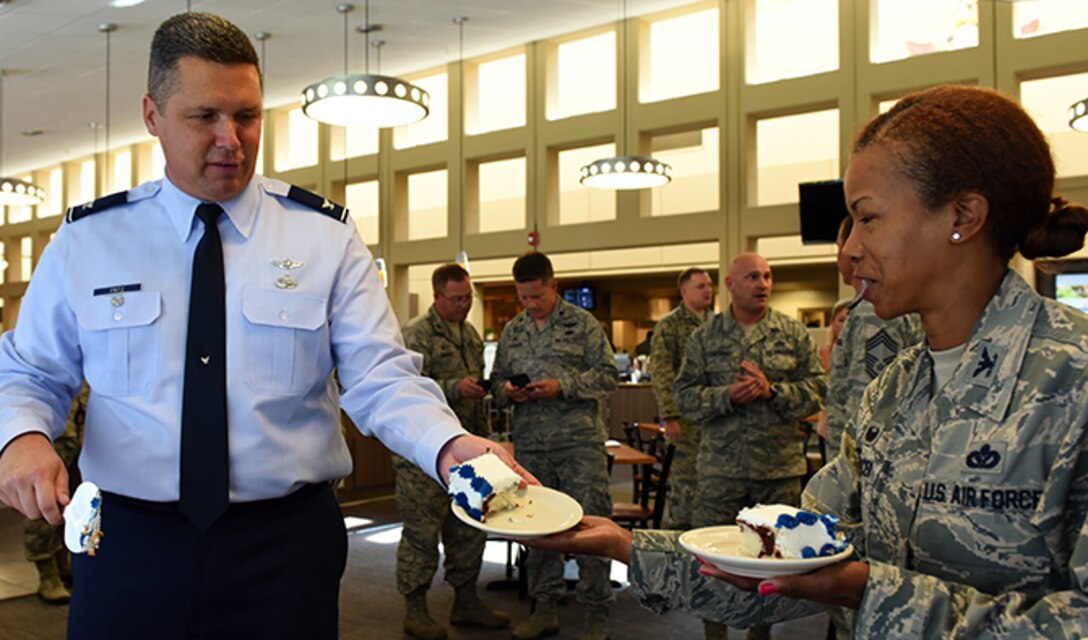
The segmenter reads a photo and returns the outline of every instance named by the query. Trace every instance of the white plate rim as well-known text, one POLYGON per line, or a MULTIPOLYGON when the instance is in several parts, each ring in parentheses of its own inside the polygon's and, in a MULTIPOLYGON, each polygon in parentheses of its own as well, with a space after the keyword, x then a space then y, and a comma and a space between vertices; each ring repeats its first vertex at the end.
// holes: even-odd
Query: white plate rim
MULTIPOLYGON (((562 492, 551 488, 538 485, 528 485, 524 491, 525 497, 537 500, 544 496, 549 500, 555 501, 567 505, 571 511, 570 515, 557 524, 549 526, 519 531, 490 525, 486 522, 480 522, 468 515, 463 508, 451 502, 451 510, 458 519, 468 525, 486 532, 495 537, 506 539, 529 539, 542 537, 568 530, 580 522, 583 516, 583 510, 580 504, 570 496, 562 492)), ((495 517, 501 517, 509 512, 502 512, 495 517)))
POLYGON ((739 535, 739 525, 719 525, 689 530, 680 535, 679 543, 685 551, 714 565, 726 572, 745 577, 760 578, 804 574, 834 563, 848 559, 854 552, 852 545, 848 544, 845 550, 833 555, 808 559, 786 559, 764 558, 760 559, 712 553, 696 547, 690 541, 699 535, 718 533, 735 533, 739 535))

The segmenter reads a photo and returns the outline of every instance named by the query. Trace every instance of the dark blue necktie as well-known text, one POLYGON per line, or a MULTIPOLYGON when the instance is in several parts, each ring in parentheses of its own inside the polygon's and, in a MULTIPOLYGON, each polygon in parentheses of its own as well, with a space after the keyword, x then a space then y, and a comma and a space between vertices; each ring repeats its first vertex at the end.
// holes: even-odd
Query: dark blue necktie
POLYGON ((218 204, 206 203, 198 205, 196 215, 203 221, 204 233, 195 250, 193 259, 187 343, 184 370, 180 464, 180 510, 201 531, 207 530, 227 509, 229 501, 229 470, 226 391, 226 359, 225 292, 222 246, 216 220, 223 211, 218 204))

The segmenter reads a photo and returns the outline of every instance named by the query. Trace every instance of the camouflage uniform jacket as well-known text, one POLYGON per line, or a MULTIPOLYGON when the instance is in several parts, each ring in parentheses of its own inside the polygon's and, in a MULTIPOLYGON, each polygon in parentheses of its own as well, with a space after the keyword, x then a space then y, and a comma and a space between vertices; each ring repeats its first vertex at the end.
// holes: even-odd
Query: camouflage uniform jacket
POLYGON ((703 424, 703 434, 697 463, 699 476, 756 479, 774 479, 801 476, 807 473, 798 421, 818 410, 826 391, 826 380, 813 339, 800 323, 770 308, 762 319, 747 335, 730 312, 719 314, 696 330, 687 342, 684 361, 675 383, 676 399, 682 414, 703 424), (772 398, 735 407, 730 402, 728 386, 736 381, 743 359, 757 363, 771 383, 772 398))
POLYGON ((564 447, 590 444, 603 446, 607 435, 601 415, 601 403, 618 386, 618 373, 613 352, 602 328, 592 315, 560 298, 542 329, 524 310, 508 323, 502 333, 497 350, 492 375, 492 389, 499 404, 508 403, 502 387, 511 376, 524 373, 533 381, 556 377, 560 382, 560 395, 555 401, 531 400, 517 404, 514 413, 513 439, 518 450, 543 451, 564 447))
POLYGON ((457 385, 458 380, 466 376, 483 377, 483 343, 476 329, 468 322, 461 323, 461 343, 459 344, 449 330, 447 322, 440 317, 432 305, 426 313, 409 321, 403 329, 404 338, 408 348, 423 355, 422 375, 433 379, 441 388, 449 404, 466 430, 474 434, 486 436, 489 430, 484 413, 484 405, 482 399, 466 399, 461 397, 457 385))
POLYGON ((902 349, 920 342, 923 336, 917 316, 912 314, 885 321, 876 316, 871 303, 864 301, 851 311, 831 353, 828 391, 826 400, 828 433, 828 459, 838 452, 843 430, 857 410, 865 387, 885 369, 902 349))
POLYGON ((651 353, 649 365, 653 390, 661 413, 661 418, 681 418, 681 413, 675 401, 673 386, 676 376, 682 364, 686 342, 692 333, 707 320, 713 317, 713 310, 706 310, 702 320, 682 303, 667 314, 655 325, 651 342, 651 353))
MULTIPOLYGON (((1088 316, 1035 294, 1017 274, 1010 271, 978 322, 952 379, 934 396, 931 392, 933 362, 922 344, 908 349, 867 389, 860 410, 844 437, 844 454, 820 471, 807 487, 804 501, 807 508, 839 514, 871 570, 853 635, 859 638, 888 637, 920 638, 1009 637, 1082 638, 1088 636, 1088 426, 1088 316)), ((643 603, 661 611, 689 599, 699 614, 742 626, 745 618, 777 620, 796 616, 817 606, 809 602, 755 596, 698 578, 696 562, 678 552, 673 535, 655 532, 638 535, 630 576, 643 603)))

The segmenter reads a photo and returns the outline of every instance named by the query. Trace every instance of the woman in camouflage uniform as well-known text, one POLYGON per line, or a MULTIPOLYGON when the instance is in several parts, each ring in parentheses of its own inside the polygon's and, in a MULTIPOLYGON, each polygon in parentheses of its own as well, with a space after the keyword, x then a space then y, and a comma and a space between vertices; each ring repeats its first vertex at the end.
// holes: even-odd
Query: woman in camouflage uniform
POLYGON ((810 482, 803 500, 808 509, 839 514, 861 556, 806 575, 757 580, 728 575, 685 556, 668 532, 636 532, 633 539, 607 521, 594 520, 550 544, 570 548, 595 549, 631 563, 631 583, 644 604, 660 612, 679 605, 736 627, 775 621, 840 606, 852 620, 854 637, 1088 637, 1088 315, 1040 297, 1007 264, 1017 250, 1026 258, 1066 255, 1082 247, 1088 227, 1088 210, 1053 196, 1054 165, 1042 134, 1021 107, 994 91, 975 87, 943 86, 908 95, 861 131, 845 179, 847 201, 856 225, 844 249, 857 264, 857 276, 871 282, 866 296, 882 319, 917 312, 927 339, 903 352, 868 389, 844 439, 844 452, 810 482))

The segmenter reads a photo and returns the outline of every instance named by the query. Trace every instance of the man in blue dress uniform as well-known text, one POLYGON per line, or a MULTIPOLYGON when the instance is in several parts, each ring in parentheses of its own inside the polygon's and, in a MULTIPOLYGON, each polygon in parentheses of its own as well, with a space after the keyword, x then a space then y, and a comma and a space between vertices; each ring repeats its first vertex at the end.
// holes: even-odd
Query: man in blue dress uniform
POLYGON ((145 126, 160 140, 166 160, 166 178, 72 209, 42 257, 21 306, 20 323, 0 340, 0 499, 31 517, 59 523, 68 498, 67 476, 49 441, 64 429, 68 408, 84 377, 90 386, 81 470, 84 478, 102 488, 101 545, 95 556, 77 556, 69 638, 337 638, 338 592, 347 546, 343 522, 330 483, 350 473, 351 459, 338 426, 341 406, 365 434, 373 434, 438 481, 453 463, 484 453, 489 442, 464 433, 435 383, 419 375, 420 357, 406 350, 373 261, 342 207, 298 188, 254 174, 263 114, 258 58, 244 32, 211 14, 185 13, 161 24, 152 43, 148 93, 142 101, 145 126))

